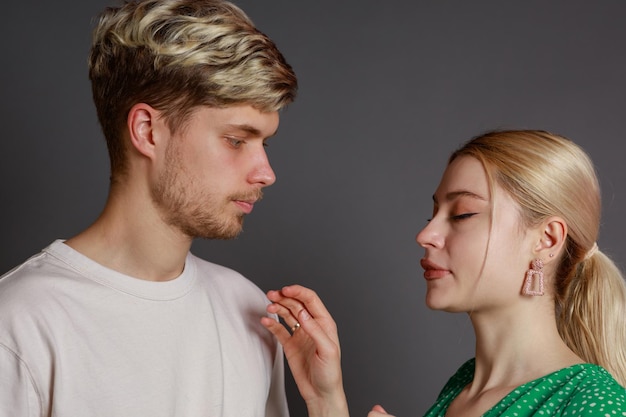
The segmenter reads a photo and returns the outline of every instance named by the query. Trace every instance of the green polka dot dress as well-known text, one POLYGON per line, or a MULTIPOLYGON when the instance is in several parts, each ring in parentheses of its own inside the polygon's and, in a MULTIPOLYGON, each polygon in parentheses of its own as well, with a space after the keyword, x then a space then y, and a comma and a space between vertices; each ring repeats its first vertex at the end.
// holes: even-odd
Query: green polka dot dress
MULTIPOLYGON (((514 417, 541 416, 594 417, 626 417, 626 390, 616 382, 612 376, 602 367, 592 364, 580 364, 565 368, 522 385, 515 389, 482 416, 485 417, 495 417, 499 416, 514 417)), ((473 379, 475 362, 472 358, 462 366, 448 382, 441 392, 436 402, 424 417, 444 417, 449 405, 469 382, 473 379)))

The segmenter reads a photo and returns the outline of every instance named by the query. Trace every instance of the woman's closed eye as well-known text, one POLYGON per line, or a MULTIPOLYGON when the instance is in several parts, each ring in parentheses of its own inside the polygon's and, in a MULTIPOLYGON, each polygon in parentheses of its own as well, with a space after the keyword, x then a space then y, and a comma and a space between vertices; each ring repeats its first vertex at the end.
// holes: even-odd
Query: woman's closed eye
POLYGON ((467 219, 479 213, 471 212, 467 212, 469 213, 463 213, 451 216, 451 219, 457 221, 459 221, 467 219))

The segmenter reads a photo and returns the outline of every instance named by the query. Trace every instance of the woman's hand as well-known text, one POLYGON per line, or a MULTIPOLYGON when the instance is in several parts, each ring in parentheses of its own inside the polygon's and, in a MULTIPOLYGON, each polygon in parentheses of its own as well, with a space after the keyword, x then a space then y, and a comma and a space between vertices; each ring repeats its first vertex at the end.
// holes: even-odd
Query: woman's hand
POLYGON ((395 417, 387 413, 383 407, 379 405, 375 405, 370 412, 369 412, 367 417, 395 417))
POLYGON ((340 359, 341 354, 336 325, 331 315, 315 292, 302 286, 292 285, 277 291, 269 291, 267 295, 272 304, 267 307, 267 312, 279 315, 290 328, 291 332, 274 319, 267 317, 261 319, 262 324, 275 336, 282 345, 290 368, 300 392, 307 405, 310 417, 348 417, 349 413, 343 387, 340 359))

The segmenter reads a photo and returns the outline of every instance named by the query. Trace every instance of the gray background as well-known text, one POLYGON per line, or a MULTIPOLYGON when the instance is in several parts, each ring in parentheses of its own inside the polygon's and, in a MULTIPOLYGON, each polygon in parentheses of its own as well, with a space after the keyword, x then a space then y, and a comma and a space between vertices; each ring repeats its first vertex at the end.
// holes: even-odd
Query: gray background
MULTIPOLYGON (((301 86, 298 101, 283 114, 278 137, 271 141, 270 157, 279 179, 247 220, 244 235, 231 242, 197 242, 192 250, 198 255, 241 271, 265 290, 297 282, 317 289, 337 319, 342 341, 345 384, 353 416, 364 416, 373 403, 381 403, 396 415, 415 416, 425 411, 452 372, 473 353, 473 334, 465 316, 430 311, 423 306, 424 286, 419 262, 422 252, 413 239, 431 213, 431 197, 450 151, 475 134, 494 128, 540 128, 567 135, 585 148, 596 162, 604 192, 604 217, 599 245, 623 267, 626 262, 624 210, 626 206, 624 151, 626 92, 624 77, 626 73, 626 3, 619 1, 430 2, 424 1, 239 0, 240 4, 263 31, 275 40, 298 74, 301 86)), ((4 4, 0 36, 3 63, 0 67, 2 139, 0 143, 1 247, 0 270, 6 271, 57 238, 67 238, 85 227, 100 213, 108 188, 108 161, 91 100, 86 65, 92 19, 108 0, 31 0, 4 4)), ((290 378, 287 382, 293 416, 306 415, 290 378)))

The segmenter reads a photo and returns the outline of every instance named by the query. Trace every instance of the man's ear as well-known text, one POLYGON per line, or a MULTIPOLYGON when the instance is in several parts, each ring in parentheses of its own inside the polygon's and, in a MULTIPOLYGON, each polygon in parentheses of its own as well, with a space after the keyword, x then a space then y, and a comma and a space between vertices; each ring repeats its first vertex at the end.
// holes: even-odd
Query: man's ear
POLYGON ((536 257, 542 259, 544 263, 548 263, 553 259, 559 258, 559 255, 565 246, 568 230, 567 225, 563 219, 557 216, 553 216, 544 221, 538 230, 539 230, 539 238, 534 248, 536 257))
POLYGON ((136 103, 130 110, 128 114, 127 122, 130 139, 133 148, 141 154, 151 159, 155 158, 156 152, 156 146, 159 141, 159 135, 162 130, 162 122, 160 118, 160 112, 147 104, 143 103, 136 103))

